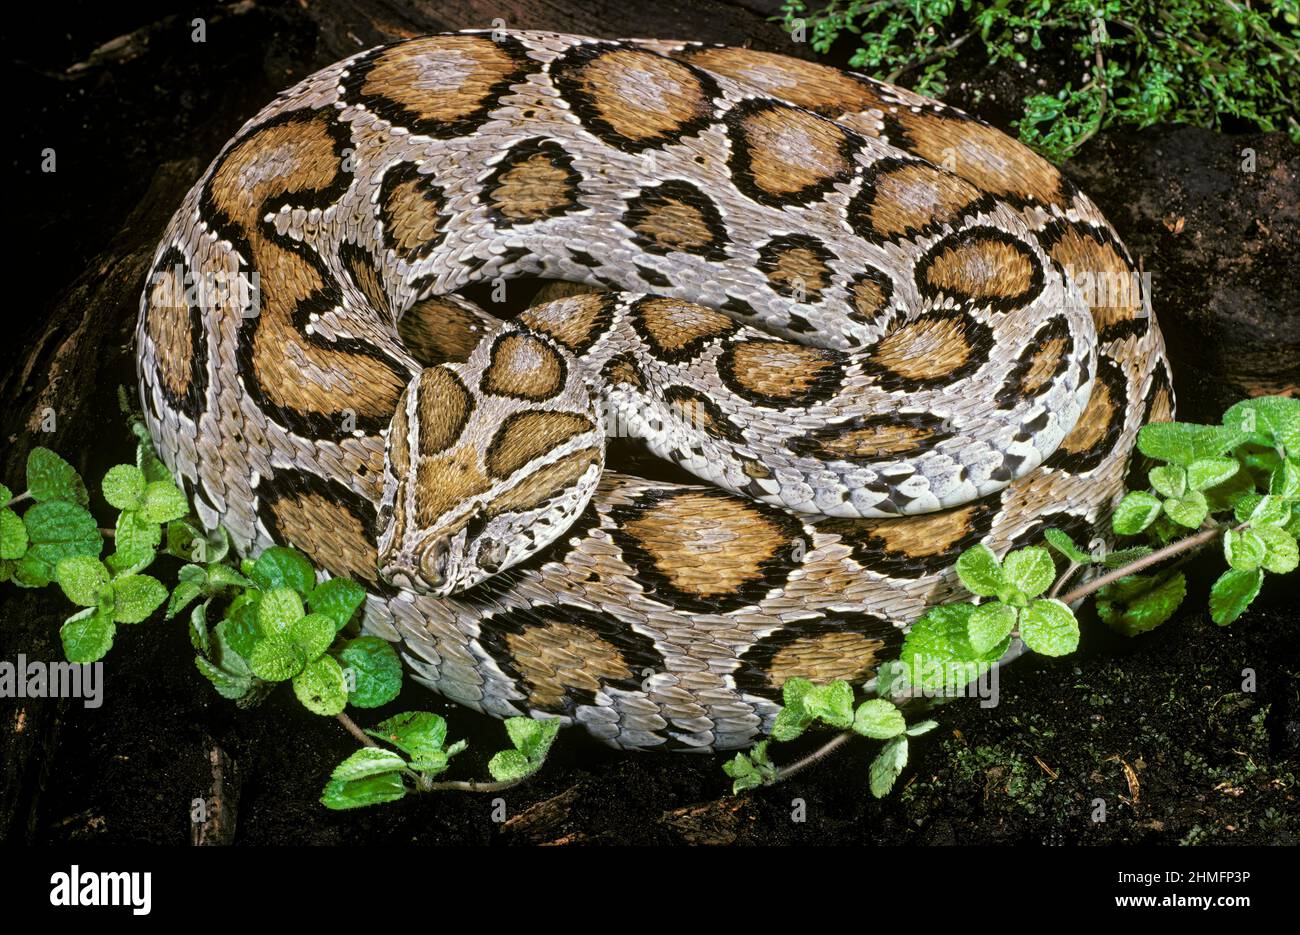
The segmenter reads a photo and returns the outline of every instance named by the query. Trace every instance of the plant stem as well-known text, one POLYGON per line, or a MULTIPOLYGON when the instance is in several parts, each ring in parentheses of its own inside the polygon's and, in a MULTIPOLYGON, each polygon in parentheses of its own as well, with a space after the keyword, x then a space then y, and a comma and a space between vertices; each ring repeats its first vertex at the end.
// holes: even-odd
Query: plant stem
MULTIPOLYGON (((1183 539, 1177 540, 1126 565, 1086 582, 1060 598, 1063 603, 1071 604, 1092 594, 1101 588, 1122 578, 1132 575, 1181 553, 1187 552, 1206 544, 1222 535, 1229 527, 1222 525, 1213 525, 1183 539)), ((1237 532, 1247 527, 1246 523, 1233 527, 1237 532)))
POLYGON ((824 744, 804 757, 785 766, 778 768, 774 777, 768 784, 772 785, 783 781, 789 778, 820 761, 848 742, 854 735, 852 731, 845 731, 836 735, 824 744))
POLYGON ((30 490, 28 490, 11 498, 5 505, 7 507, 12 507, 16 504, 18 504, 30 499, 33 499, 30 490))
POLYGON ((532 777, 535 773, 531 773, 527 776, 507 781, 480 782, 475 780, 458 780, 428 783, 416 783, 421 792, 451 791, 458 791, 484 793, 500 792, 518 785, 532 777))
POLYGON ((1047 596, 1055 599, 1064 586, 1083 565, 1071 559, 1066 568, 1050 590, 1047 596))
POLYGON ((344 728, 358 740, 365 745, 371 747, 376 747, 379 745, 359 727, 346 713, 341 712, 336 715, 336 719, 342 724, 344 728))

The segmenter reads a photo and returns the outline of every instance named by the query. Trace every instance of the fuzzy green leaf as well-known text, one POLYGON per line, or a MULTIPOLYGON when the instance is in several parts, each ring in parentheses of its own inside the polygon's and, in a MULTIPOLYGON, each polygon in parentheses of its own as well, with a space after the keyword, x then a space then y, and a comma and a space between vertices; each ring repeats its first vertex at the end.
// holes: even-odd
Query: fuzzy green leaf
POLYGON ((1258 569, 1249 571, 1230 568, 1219 577, 1211 588, 1209 603, 1212 620, 1220 626, 1226 626, 1239 617, 1259 593, 1263 579, 1263 572, 1258 569))
POLYGON ((391 644, 375 636, 365 635, 349 641, 338 656, 344 667, 352 670, 353 681, 350 686, 349 702, 359 708, 373 708, 387 703, 397 697, 400 691, 402 674, 400 661, 391 644))
POLYGON ((1300 548, 1298 548, 1296 538, 1279 526, 1264 526, 1254 530, 1266 548, 1266 553, 1260 564, 1267 571, 1279 574, 1285 574, 1295 570, 1300 561, 1300 548))
POLYGON ((1209 507, 1206 496, 1200 491, 1192 491, 1180 498, 1172 498, 1165 501, 1163 507, 1166 514, 1172 520, 1182 526, 1195 529, 1200 526, 1205 520, 1208 515, 1209 507))
POLYGON ((99 592, 110 580, 109 570, 98 559, 87 556, 76 556, 64 559, 57 564, 55 577, 64 593, 71 602, 82 607, 95 607, 98 603, 99 592))
POLYGON ((115 632, 115 624, 105 615, 94 607, 79 612, 66 620, 60 629, 60 638, 68 662, 84 664, 101 660, 111 649, 115 632))
POLYGON ((249 664, 253 673, 265 681, 278 682, 289 680, 303 669, 307 661, 299 648, 287 636, 274 635, 264 637, 255 643, 248 658, 249 664))
POLYGON ((870 766, 870 789, 873 796, 881 799, 888 794, 907 763, 908 753, 908 739, 904 735, 895 737, 887 742, 870 766))
POLYGON ((188 630, 192 646, 205 656, 210 655, 211 651, 210 635, 206 617, 207 611, 207 602, 197 604, 193 607, 190 617, 190 625, 188 630))
POLYGON ((134 465, 121 464, 110 468, 106 474, 102 483, 102 489, 105 500, 112 506, 120 510, 135 510, 140 507, 146 483, 143 472, 134 465))
POLYGON ((1225 558, 1232 569, 1248 572, 1256 569, 1260 566, 1267 554, 1267 548, 1263 540, 1252 528, 1240 531, 1230 529, 1223 536, 1223 547, 1225 558))
POLYGON ((531 761, 538 763, 545 758, 558 734, 561 722, 558 718, 537 719, 522 717, 514 717, 505 720, 507 732, 514 746, 531 761))
POLYGON ((1291 506, 1283 499, 1270 495, 1262 497, 1249 513, 1248 520, 1252 528, 1258 528, 1264 526, 1283 526, 1289 521, 1291 513, 1291 506))
POLYGON ((1185 467, 1198 460, 1218 456, 1245 440, 1246 433, 1223 427, 1177 422, 1161 422, 1143 426, 1138 433, 1138 448, 1144 454, 1154 459, 1185 467))
POLYGON ((0 559, 16 560, 22 557, 27 549, 29 541, 26 528, 21 517, 13 510, 4 506, 0 511, 0 559))
POLYGON ((521 780, 535 772, 536 768, 525 755, 517 750, 507 750, 496 753, 489 761, 488 766, 489 773, 497 782, 511 782, 521 780))
POLYGON ((1161 512, 1162 504, 1158 498, 1146 492, 1135 491, 1127 494, 1117 507, 1112 518, 1112 527, 1115 533, 1121 535, 1136 535, 1145 530, 1161 512))
POLYGON ((958 576, 968 591, 979 596, 995 596, 1005 584, 999 561, 991 549, 981 543, 961 553, 957 561, 956 569, 958 576))
POLYGON ((1119 600, 1119 590, 1113 585, 1102 589, 1097 598, 1098 613, 1106 624, 1118 632, 1131 637, 1151 630, 1167 621, 1186 596, 1186 579, 1180 571, 1156 578, 1148 578, 1141 576, 1128 576, 1115 584, 1129 583, 1130 588, 1140 582, 1146 585, 1142 591, 1132 591, 1119 600))
POLYGON ((320 800, 325 807, 334 810, 343 810, 385 803, 400 800, 407 792, 400 773, 388 772, 381 774, 347 782, 332 780, 327 783, 320 800))
POLYGON ((774 720, 771 732, 772 739, 781 742, 788 742, 797 738, 811 725, 813 718, 803 711, 802 706, 797 707, 787 706, 781 709, 774 720))
POLYGON ((23 519, 30 542, 28 549, 18 563, 15 575, 19 583, 25 586, 45 586, 53 579, 58 562, 63 559, 78 556, 98 557, 102 549, 103 541, 93 516, 82 507, 70 502, 51 500, 33 505, 24 515, 23 519))
POLYGON ((1187 483, 1194 490, 1203 491, 1228 481, 1240 470, 1240 463, 1234 458, 1215 457, 1196 460, 1187 469, 1187 483))
POLYGON ((985 653, 979 653, 970 645, 968 633, 969 619, 975 608, 972 604, 950 604, 932 608, 907 633, 899 660, 906 666, 909 682, 928 691, 954 694, 967 684, 977 678, 1006 651, 1009 640, 985 653))
POLYGON ((316 578, 312 565, 302 553, 294 549, 276 546, 267 549, 259 555, 250 572, 244 572, 261 588, 267 591, 277 588, 291 588, 305 598, 315 588, 316 578))
POLYGON ((249 677, 233 674, 225 669, 217 666, 201 656, 195 656, 195 664, 198 669, 213 685, 215 689, 221 696, 230 700, 237 700, 243 698, 252 689, 252 681, 249 677))
POLYGON ((88 491, 78 472, 67 462, 52 451, 43 447, 35 447, 29 453, 26 469, 27 488, 35 501, 62 501, 86 507, 89 502, 88 491))
POLYGON ((853 717, 852 728, 856 733, 876 740, 887 740, 906 731, 906 723, 903 714, 894 704, 882 699, 871 699, 860 704, 853 717))
POLYGON ((365 747, 352 754, 336 767, 331 774, 331 780, 345 782, 402 770, 406 767, 406 761, 395 752, 377 747, 365 747))
POLYGON ((783 704, 788 708, 793 708, 802 712, 804 697, 814 688, 814 684, 808 679, 801 677, 793 677, 786 680, 782 686, 782 692, 783 704))
POLYGON ((1251 435, 1254 442, 1269 447, 1278 444, 1282 445, 1290 457, 1300 456, 1300 400, 1276 396, 1265 396, 1242 401, 1229 408, 1223 418, 1223 423, 1243 433, 1251 435))
POLYGON ((824 685, 816 685, 803 697, 803 706, 805 713, 839 729, 848 729, 853 723, 853 689, 847 682, 840 680, 824 685))
POLYGON ((1180 497, 1185 493, 1188 485, 1188 469, 1175 465, 1163 465, 1152 469, 1149 473, 1148 478, 1151 485, 1157 492, 1167 497, 1180 497))
POLYGON ((1028 598, 1036 597, 1052 585, 1055 575, 1055 568, 1049 552, 1042 547, 1028 547, 1011 552, 1004 559, 1002 565, 1002 573, 1005 580, 1028 598))
POLYGON ((1289 459, 1285 459, 1271 472, 1269 487, 1269 493, 1275 497, 1293 500, 1300 499, 1300 465, 1289 459))
POLYGON ((446 719, 434 713, 417 711, 398 714, 379 723, 373 731, 368 729, 367 733, 400 749, 414 760, 425 760, 442 751, 445 745, 447 730, 446 719))
POLYGON ((1017 622, 1017 612, 1015 608, 999 602, 993 602, 977 606, 968 621, 968 636, 971 646, 977 653, 984 654, 1004 644, 1012 632, 1017 622))
POLYGON ((245 588, 252 587, 253 583, 234 569, 227 565, 215 562, 207 565, 205 570, 206 584, 213 590, 228 587, 241 587, 245 588))
POLYGON ((288 637, 295 642, 308 660, 314 660, 326 652, 334 641, 335 633, 334 620, 323 614, 309 614, 293 622, 288 629, 288 637))
POLYGON ((165 523, 185 516, 189 511, 189 506, 184 494, 172 481, 151 481, 145 487, 140 499, 139 515, 141 519, 156 523, 165 523))
POLYGON ((348 695, 343 671, 335 659, 327 655, 311 660, 299 674, 293 677, 292 684, 295 695, 307 710, 322 716, 333 716, 342 712, 347 705, 348 695))
POLYGON ((338 578, 331 578, 316 586, 309 596, 309 605, 313 613, 326 615, 333 620, 336 631, 341 630, 347 625, 358 608, 364 603, 366 592, 362 586, 350 580, 338 578))
POLYGON ((1057 599, 1041 599, 1033 602, 1023 614, 1020 630, 1020 637, 1028 648, 1043 655, 1058 656, 1073 652, 1077 647, 1079 640, 1079 626, 1070 608, 1057 599))
POLYGON ((1050 546, 1054 548, 1068 560, 1079 565, 1089 565, 1093 563, 1093 557, 1077 545, 1067 533, 1057 528, 1048 528, 1043 531, 1044 538, 1050 546))
POLYGON ((302 599, 296 591, 287 587, 275 587, 263 593, 258 607, 257 620, 261 632, 267 636, 287 634, 291 626, 305 615, 305 611, 302 599))
POLYGON ((168 592, 165 586, 156 578, 146 575, 126 575, 112 580, 114 603, 113 619, 117 623, 138 623, 148 618, 168 598, 168 592))

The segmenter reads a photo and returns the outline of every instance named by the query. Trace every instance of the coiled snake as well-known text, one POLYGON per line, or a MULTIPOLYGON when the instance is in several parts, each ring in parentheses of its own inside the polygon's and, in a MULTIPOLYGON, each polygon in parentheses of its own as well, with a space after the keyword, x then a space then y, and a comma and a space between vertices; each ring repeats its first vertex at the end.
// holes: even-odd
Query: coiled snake
POLYGON ((862 680, 899 645, 903 627, 955 589, 947 569, 961 550, 981 540, 1000 552, 1057 525, 1088 542, 1121 488, 1138 425, 1172 417, 1173 399, 1160 336, 1139 287, 1097 297, 1095 283, 1133 283, 1131 258, 1094 206, 1050 165, 998 131, 949 107, 861 76, 765 52, 662 41, 615 42, 547 33, 498 31, 417 38, 364 52, 312 75, 278 97, 231 140, 181 204, 158 248, 137 325, 141 391, 152 436, 208 526, 225 525, 242 551, 292 543, 328 571, 368 586, 367 629, 403 645, 416 676, 449 698, 497 716, 558 715, 623 748, 724 749, 748 744, 779 711, 781 682, 792 676, 862 680), (453 293, 526 275, 590 285, 503 322, 453 293), (629 435, 708 485, 651 481, 605 469, 606 436, 629 435))

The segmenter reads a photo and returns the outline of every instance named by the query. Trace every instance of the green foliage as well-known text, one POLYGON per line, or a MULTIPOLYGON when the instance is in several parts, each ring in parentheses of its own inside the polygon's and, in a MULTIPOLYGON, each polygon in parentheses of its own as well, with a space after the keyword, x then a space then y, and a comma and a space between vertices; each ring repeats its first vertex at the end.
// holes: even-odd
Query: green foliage
POLYGON ((892 82, 901 78, 920 93, 941 97, 949 83, 946 71, 958 49, 969 40, 981 41, 991 62, 1008 61, 1020 64, 1047 44, 1067 46, 1084 78, 1056 90, 1027 97, 1018 127, 1021 140, 1057 162, 1064 159, 1101 128, 1115 124, 1143 127, 1158 123, 1184 123, 1220 129, 1228 117, 1251 123, 1264 131, 1283 130, 1300 143, 1300 125, 1293 114, 1300 89, 1300 20, 1294 0, 1264 0, 1256 3, 1186 0, 1174 4, 1127 0, 1024 0, 916 0, 907 3, 843 0, 812 4, 803 0, 786 0, 783 9, 785 25, 798 39, 803 25, 814 49, 824 54, 846 32, 854 35, 858 44, 849 65, 892 82))

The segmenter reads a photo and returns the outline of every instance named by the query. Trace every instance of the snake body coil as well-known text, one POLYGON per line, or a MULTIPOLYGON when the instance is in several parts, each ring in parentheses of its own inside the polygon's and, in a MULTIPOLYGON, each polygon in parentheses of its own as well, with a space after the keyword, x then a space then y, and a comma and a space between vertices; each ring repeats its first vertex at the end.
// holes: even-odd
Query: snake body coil
POLYGON ((622 747, 733 749, 771 725, 787 677, 864 679, 899 643, 903 627, 955 590, 948 566, 979 540, 1001 552, 1057 525, 1086 542, 1121 490, 1137 427, 1174 413, 1162 342, 1128 253, 1095 207, 1049 164, 991 127, 938 103, 876 81, 766 52, 659 41, 612 42, 544 32, 433 35, 367 51, 310 76, 269 105, 229 143, 186 198, 159 245, 138 323, 139 371, 147 421, 164 460, 186 484, 204 524, 226 526, 241 551, 291 543, 329 572, 367 585, 366 627, 404 645, 415 674, 447 697, 498 716, 559 715, 622 747), (455 292, 527 275, 587 285, 501 322, 455 292), (709 486, 651 481, 606 470, 606 436, 628 434, 709 486))

